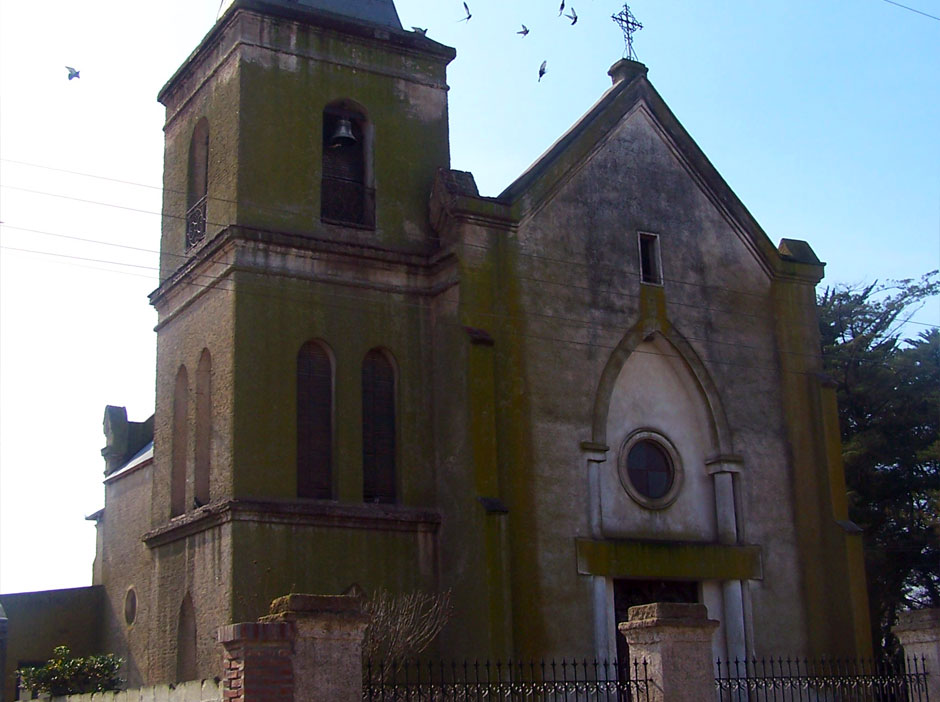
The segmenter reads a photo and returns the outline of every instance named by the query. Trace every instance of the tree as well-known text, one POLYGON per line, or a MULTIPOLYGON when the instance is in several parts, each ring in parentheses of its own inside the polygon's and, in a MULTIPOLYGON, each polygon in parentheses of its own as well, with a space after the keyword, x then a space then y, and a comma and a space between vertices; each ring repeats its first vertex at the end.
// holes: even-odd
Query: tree
POLYGON ((25 687, 35 694, 47 693, 56 696, 117 690, 123 682, 118 676, 118 672, 124 660, 113 654, 104 654, 85 657, 72 657, 68 646, 59 646, 54 649, 52 657, 42 667, 24 668, 17 671, 25 687))
POLYGON ((872 624, 875 649, 891 655, 898 646, 890 632, 900 610, 940 605, 940 437, 940 331, 934 327, 921 332, 914 338, 901 338, 912 312, 940 293, 940 281, 936 270, 917 280, 891 281, 889 285, 837 286, 826 289, 818 299, 824 366, 837 385, 842 443, 851 519, 862 528, 872 624))

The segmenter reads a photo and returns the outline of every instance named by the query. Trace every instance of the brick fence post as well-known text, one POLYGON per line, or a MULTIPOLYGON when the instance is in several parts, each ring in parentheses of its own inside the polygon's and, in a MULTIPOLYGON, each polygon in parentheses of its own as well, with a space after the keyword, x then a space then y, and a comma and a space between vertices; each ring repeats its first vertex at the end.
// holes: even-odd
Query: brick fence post
POLYGON ((291 624, 294 631, 293 672, 294 678, 294 702, 362 702, 362 643, 368 619, 362 610, 362 600, 354 596, 329 596, 292 594, 276 599, 271 606, 271 614, 263 618, 262 622, 291 624))
POLYGON ((711 641, 714 630, 719 626, 719 622, 708 619, 706 607, 700 604, 654 603, 629 608, 628 621, 620 623, 618 628, 628 642, 631 659, 646 660, 650 682, 649 702, 698 702, 715 697, 715 677, 711 654, 711 641))
POLYGON ((292 655, 294 634, 292 625, 286 622, 278 623, 247 622, 224 626, 219 629, 218 638, 224 649, 222 685, 222 702, 289 702, 294 697, 294 681, 292 655))
POLYGON ((903 646, 905 657, 923 660, 928 673, 927 682, 929 700, 940 700, 940 608, 932 608, 899 613, 899 622, 892 630, 903 646))

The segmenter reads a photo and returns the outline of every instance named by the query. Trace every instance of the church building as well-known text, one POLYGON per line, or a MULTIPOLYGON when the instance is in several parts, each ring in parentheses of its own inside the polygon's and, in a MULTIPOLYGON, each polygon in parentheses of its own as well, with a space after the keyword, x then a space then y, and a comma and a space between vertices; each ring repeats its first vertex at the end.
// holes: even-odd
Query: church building
POLYGON ((529 168, 496 197, 479 194, 472 174, 450 167, 446 70, 456 52, 419 32, 403 30, 392 0, 236 0, 158 95, 166 109, 164 191, 159 287, 149 297, 158 314, 155 416, 144 423, 129 422, 122 407, 105 411, 105 507, 96 514, 98 548, 91 588, 0 596, 9 620, 7 691, 16 665, 46 659, 55 645, 69 642, 75 653, 114 652, 127 659, 123 675, 131 686, 217 676, 221 662, 218 627, 263 616, 273 598, 292 592, 339 594, 355 584, 367 592, 451 592, 455 612, 428 654, 449 658, 623 657, 615 627, 630 606, 653 601, 700 602, 721 625, 712 639, 715 656, 871 654, 860 534, 848 519, 834 390, 822 373, 814 292, 824 267, 803 240, 771 241, 655 91, 643 64, 625 58, 610 68, 611 88, 529 168))

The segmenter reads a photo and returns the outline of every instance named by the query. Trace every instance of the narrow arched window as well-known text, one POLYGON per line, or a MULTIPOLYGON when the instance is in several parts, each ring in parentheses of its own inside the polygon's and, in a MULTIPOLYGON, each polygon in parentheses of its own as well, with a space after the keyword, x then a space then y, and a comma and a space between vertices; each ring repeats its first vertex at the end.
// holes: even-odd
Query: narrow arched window
POLYGON ((182 682, 198 679, 197 656, 197 638, 196 615, 191 596, 188 592, 184 598, 181 605, 178 619, 176 661, 176 682, 182 682))
POLYGON ((187 193, 186 232, 186 249, 193 247, 205 237, 207 217, 208 166, 209 144, 209 125, 206 118, 200 118, 195 127, 190 142, 187 193))
POLYGON ((375 202, 372 173, 372 130, 363 110, 351 102, 341 101, 327 106, 323 113, 321 193, 321 218, 326 222, 372 228, 375 224, 375 202))
POLYGON ((186 492, 187 460, 189 437, 189 419, 188 415, 189 395, 188 375, 185 366, 181 366, 178 371, 175 382, 173 398, 172 437, 171 478, 170 483, 170 517, 182 514, 186 511, 186 492))
POLYGON ((332 495, 332 365, 329 354, 322 344, 316 341, 309 341, 300 348, 297 360, 297 495, 301 498, 330 499, 332 495))
POLYGON ((194 473, 194 506, 201 506, 207 504, 210 500, 210 478, 212 427, 211 368, 211 357, 208 349, 204 349, 201 355, 197 369, 196 378, 195 454, 194 473))
POLYGON ((396 502, 396 471, 395 380, 393 367, 387 355, 381 350, 373 349, 365 357, 362 368, 362 417, 363 439, 363 498, 367 502, 392 503, 396 502))

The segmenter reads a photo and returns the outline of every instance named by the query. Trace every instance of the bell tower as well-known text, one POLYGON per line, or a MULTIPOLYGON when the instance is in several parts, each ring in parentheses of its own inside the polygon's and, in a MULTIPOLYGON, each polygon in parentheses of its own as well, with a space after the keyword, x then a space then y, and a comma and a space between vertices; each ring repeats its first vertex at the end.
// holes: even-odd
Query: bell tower
POLYGON ((428 537, 441 522, 433 506, 431 420, 427 297, 434 288, 436 239, 429 224, 428 203, 436 171, 449 167, 446 67, 456 52, 402 26, 392 0, 236 0, 158 95, 166 108, 164 193, 160 285, 150 298, 158 312, 157 397, 150 530, 144 537, 153 568, 147 625, 150 640, 177 643, 131 654, 147 662, 146 680, 173 680, 185 675, 214 675, 216 627, 261 616, 272 598, 291 591, 339 593, 355 582, 366 588, 434 589, 437 577, 428 537))

